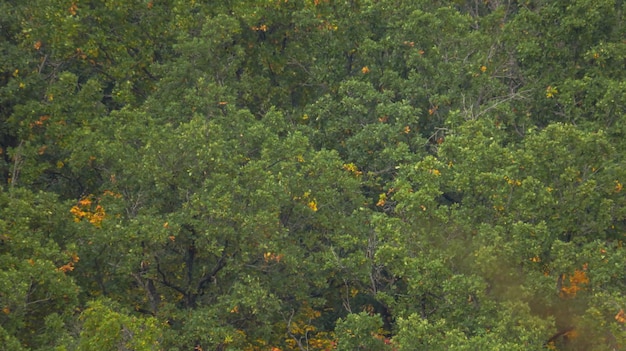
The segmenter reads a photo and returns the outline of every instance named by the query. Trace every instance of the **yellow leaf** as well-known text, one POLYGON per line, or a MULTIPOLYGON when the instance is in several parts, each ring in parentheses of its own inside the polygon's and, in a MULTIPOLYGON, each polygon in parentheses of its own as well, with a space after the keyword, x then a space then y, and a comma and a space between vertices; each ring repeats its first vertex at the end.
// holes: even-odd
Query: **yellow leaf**
POLYGON ((379 199, 377 203, 376 202, 376 206, 380 207, 384 206, 386 202, 387 194, 383 193, 382 192, 379 196, 379 199))
POLYGON ((553 98, 557 93, 558 95, 558 90, 556 87, 548 86, 546 89, 546 97, 549 98, 553 98))
POLYGON ((363 175, 362 174, 362 172, 358 170, 358 167, 353 163, 343 164, 343 169, 352 173, 357 176, 363 175))
POLYGON ((268 30, 268 26, 264 24, 263 24, 259 26, 252 26, 251 29, 257 31, 261 31, 266 32, 268 30))

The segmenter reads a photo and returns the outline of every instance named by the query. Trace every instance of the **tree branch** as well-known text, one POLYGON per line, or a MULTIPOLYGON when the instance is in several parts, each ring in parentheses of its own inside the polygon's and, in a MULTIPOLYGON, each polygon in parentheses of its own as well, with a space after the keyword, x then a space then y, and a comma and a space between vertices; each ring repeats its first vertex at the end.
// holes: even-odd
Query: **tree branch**
POLYGON ((165 273, 161 270, 160 263, 160 262, 157 256, 155 254, 155 259, 157 266, 157 271, 161 279, 159 282, 168 287, 182 294, 186 297, 188 296, 188 293, 183 289, 173 284, 167 280, 165 273))
POLYGON ((226 243, 223 248, 221 257, 218 260, 216 264, 212 270, 208 273, 203 276, 198 283, 198 291, 201 291, 206 285, 209 282, 216 279, 215 277, 218 272, 226 266, 226 257, 227 259, 226 249, 228 245, 226 243))

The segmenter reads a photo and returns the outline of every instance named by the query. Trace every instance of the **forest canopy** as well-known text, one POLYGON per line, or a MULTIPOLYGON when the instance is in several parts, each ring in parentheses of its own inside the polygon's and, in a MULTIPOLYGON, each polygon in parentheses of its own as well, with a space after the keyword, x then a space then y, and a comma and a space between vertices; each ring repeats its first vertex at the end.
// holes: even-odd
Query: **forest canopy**
POLYGON ((24 0, 0 2, 0 344, 14 351, 129 350, 261 351, 454 350, 626 350, 626 190, 626 32, 622 0, 344 0, 24 0))

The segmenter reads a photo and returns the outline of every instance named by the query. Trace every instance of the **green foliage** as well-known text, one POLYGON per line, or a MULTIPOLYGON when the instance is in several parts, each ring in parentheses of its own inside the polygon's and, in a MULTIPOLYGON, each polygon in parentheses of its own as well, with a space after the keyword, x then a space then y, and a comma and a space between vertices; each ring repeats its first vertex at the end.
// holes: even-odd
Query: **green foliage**
POLYGON ((0 4, 0 340, 14 350, 319 350, 501 350, 553 349, 564 350, 620 349, 625 344, 624 204, 625 104, 623 3, 609 0, 527 1, 263 1, 49 1, 33 0, 0 4))
POLYGON ((364 312, 358 314, 350 314, 346 316, 345 320, 341 319, 337 321, 336 331, 338 339, 337 350, 353 351, 360 350, 369 350, 373 349, 380 350, 386 350, 385 337, 381 335, 382 321, 379 316, 372 316, 364 312))
POLYGON ((123 312, 117 312, 114 305, 107 301, 96 300, 88 304, 87 309, 81 314, 82 326, 78 344, 78 348, 82 350, 113 350, 117 349, 148 350, 161 350, 160 342, 161 336, 161 329, 156 319, 152 318, 142 318, 132 317, 123 312))
POLYGON ((34 194, 25 189, 16 189, 10 193, 0 192, 1 213, 0 218, 0 265, 4 268, 0 274, 0 327, 7 345, 21 345, 15 347, 19 348, 38 350, 44 345, 48 347, 61 346, 72 339, 68 328, 73 325, 72 317, 75 309, 78 305, 79 288, 69 275, 79 261, 76 245, 69 239, 73 232, 68 223, 68 214, 62 204, 55 195, 42 193, 34 194))

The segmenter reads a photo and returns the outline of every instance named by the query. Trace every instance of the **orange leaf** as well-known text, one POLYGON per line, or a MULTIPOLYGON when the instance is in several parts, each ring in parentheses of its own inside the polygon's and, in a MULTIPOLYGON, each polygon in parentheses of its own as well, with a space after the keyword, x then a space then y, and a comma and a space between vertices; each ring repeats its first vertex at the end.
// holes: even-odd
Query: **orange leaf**
POLYGON ((615 319, 618 322, 623 324, 626 323, 626 315, 623 309, 619 309, 621 310, 616 314, 615 319))

